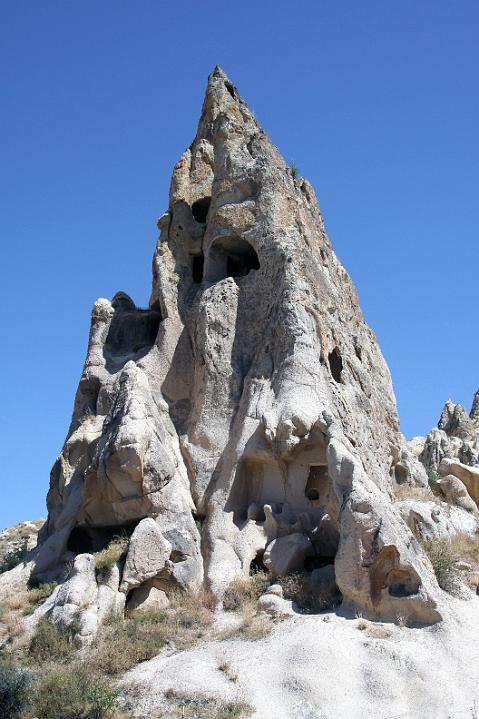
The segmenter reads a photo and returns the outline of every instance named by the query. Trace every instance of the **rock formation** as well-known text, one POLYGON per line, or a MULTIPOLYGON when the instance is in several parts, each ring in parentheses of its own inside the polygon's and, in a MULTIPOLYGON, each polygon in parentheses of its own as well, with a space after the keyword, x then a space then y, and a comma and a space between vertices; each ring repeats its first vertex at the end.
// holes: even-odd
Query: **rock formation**
POLYGON ((458 460, 463 464, 473 467, 479 464, 479 389, 474 396, 471 410, 469 414, 461 404, 455 404, 449 399, 445 404, 437 425, 426 438, 422 437, 415 437, 409 444, 409 448, 419 459, 427 469, 438 470, 441 461, 445 458, 458 460))
POLYGON ((218 67, 210 76, 196 138, 174 167, 168 209, 158 220, 160 234, 153 259, 153 283, 149 309, 138 309, 125 292, 94 303, 87 357, 75 400, 72 422, 61 454, 53 468, 48 496, 48 520, 36 558, 32 579, 65 578, 74 559, 74 572, 66 584, 87 576, 91 604, 99 608, 88 555, 106 547, 113 536, 124 533, 132 537, 124 568, 116 580, 117 588, 137 605, 156 588, 163 601, 174 588, 192 591, 204 585, 221 601, 224 589, 234 577, 262 565, 273 574, 331 566, 344 603, 372 616, 394 619, 398 613, 417 623, 440 620, 440 593, 429 561, 390 498, 394 483, 427 484, 426 473, 402 438, 390 376, 374 335, 364 321, 353 284, 331 248, 312 186, 289 168, 224 73, 218 67))

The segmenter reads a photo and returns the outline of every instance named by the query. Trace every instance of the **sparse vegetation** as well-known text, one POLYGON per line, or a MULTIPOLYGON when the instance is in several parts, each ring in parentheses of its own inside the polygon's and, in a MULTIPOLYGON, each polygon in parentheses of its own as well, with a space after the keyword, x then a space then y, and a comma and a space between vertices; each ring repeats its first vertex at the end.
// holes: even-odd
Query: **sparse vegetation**
POLYGON ((141 662, 156 656, 164 646, 170 645, 178 649, 184 649, 192 646, 205 635, 213 620, 209 596, 202 593, 194 595, 180 595, 174 598, 170 607, 162 612, 138 611, 123 618, 115 618, 102 628, 96 640, 92 661, 98 670, 110 675, 115 675, 126 671, 141 662))
POLYGON ((29 700, 29 695, 31 683, 31 677, 28 671, 7 666, 0 666, 0 719, 17 719, 26 707, 29 700))
POLYGON ((439 477, 438 472, 434 469, 430 468, 426 470, 428 478, 429 486, 434 493, 441 493, 439 487, 439 477))
POLYGON ((357 621, 356 626, 359 631, 363 631, 367 629, 368 625, 367 621, 364 618, 360 612, 356 612, 356 619, 357 621))
POLYGON ((231 701, 223 702, 197 694, 192 694, 173 689, 165 691, 165 697, 170 703, 163 714, 166 719, 242 719, 251 716, 253 710, 251 706, 241 701, 231 701))
POLYGON ((27 553, 27 544, 25 541, 21 546, 6 553, 0 563, 0 574, 8 571, 19 565, 24 559, 27 553))
POLYGON ((56 667, 47 672, 40 680, 34 692, 33 702, 36 713, 44 719, 101 719, 114 716, 118 707, 118 691, 111 687, 111 682, 94 671, 85 664, 76 664, 67 669, 56 667))
POLYGON ((426 488, 410 485, 405 483, 394 486, 394 493, 396 501, 401 501, 410 499, 422 501, 431 500, 434 498, 429 490, 426 488))
POLYGON ((292 601, 305 613, 317 613, 334 607, 337 603, 334 597, 331 593, 326 591, 322 592, 316 588, 313 592, 309 585, 309 577, 307 573, 302 572, 298 572, 282 577, 278 577, 277 582, 283 587, 283 594, 285 598, 292 601))
POLYGON ((250 576, 238 576, 230 583, 226 589, 223 600, 223 608, 227 611, 236 611, 240 610, 247 604, 255 604, 258 599, 264 592, 270 583, 268 576, 265 572, 257 572, 250 576))
POLYGON ((424 542, 423 546, 428 555, 433 567, 439 586, 444 590, 452 594, 458 593, 460 585, 459 577, 460 573, 456 566, 457 557, 455 556, 451 542, 445 538, 438 540, 432 540, 424 542))
MULTIPOLYGON (((72 661, 75 655, 75 651, 80 645, 74 640, 70 634, 63 632, 55 625, 49 621, 47 617, 43 616, 39 620, 29 646, 29 657, 35 663, 40 665, 49 662, 55 661, 62 662, 72 661)), ((74 627, 69 631, 74 632, 74 627)))
POLYGON ((299 170, 297 166, 291 164, 290 169, 291 176, 293 179, 297 179, 299 176, 299 170))
POLYGON ((99 577, 108 578, 113 568, 126 552, 128 547, 129 539, 126 535, 114 537, 106 548, 94 555, 95 556, 96 572, 99 577))

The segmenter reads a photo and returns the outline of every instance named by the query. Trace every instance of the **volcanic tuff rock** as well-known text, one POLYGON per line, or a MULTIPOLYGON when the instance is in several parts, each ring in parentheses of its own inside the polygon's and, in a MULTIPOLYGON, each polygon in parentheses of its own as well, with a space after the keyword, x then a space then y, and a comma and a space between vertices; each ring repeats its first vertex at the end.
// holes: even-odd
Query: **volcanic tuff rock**
POLYGON ((88 352, 65 445, 52 471, 48 502, 48 521, 35 561, 34 578, 62 577, 73 557, 103 549, 116 533, 134 534, 126 561, 128 576, 117 579, 122 590, 146 583, 168 594, 175 586, 191 591, 203 584, 221 601, 224 589, 235 576, 262 564, 263 554, 278 574, 292 567, 311 571, 331 564, 344 602, 370 615, 394 618, 398 613, 420 623, 440 620, 439 590, 428 559, 390 500, 395 482, 427 485, 426 472, 407 448, 400 431, 390 374, 371 330, 364 322, 354 286, 331 248, 312 186, 292 172, 219 67, 210 76, 196 138, 174 167, 168 210, 158 220, 160 234, 153 259, 153 284, 149 308, 140 310, 124 292, 94 303, 88 352), (138 530, 146 520, 157 529, 138 530), (283 545, 289 556, 279 556, 283 545))

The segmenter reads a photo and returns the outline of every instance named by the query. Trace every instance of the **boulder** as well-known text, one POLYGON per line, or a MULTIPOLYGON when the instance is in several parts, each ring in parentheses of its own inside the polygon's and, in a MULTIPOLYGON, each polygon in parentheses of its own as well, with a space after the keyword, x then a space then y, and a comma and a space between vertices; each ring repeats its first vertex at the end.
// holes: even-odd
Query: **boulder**
POLYGON ((157 523, 152 518, 145 518, 138 524, 133 533, 130 540, 121 583, 120 590, 125 593, 158 575, 163 570, 172 550, 172 546, 164 537, 157 523))
POLYGON ((146 583, 133 590, 132 594, 127 604, 128 611, 140 610, 159 611, 166 609, 169 605, 169 601, 167 595, 163 590, 159 589, 150 583, 146 583))
POLYGON ((476 503, 472 500, 467 491, 465 484, 457 477, 451 474, 441 477, 437 484, 440 490, 448 502, 476 514, 478 510, 476 503))
POLYGON ((263 560, 265 565, 271 573, 273 577, 284 576, 302 570, 307 556, 312 553, 312 546, 308 537, 298 533, 294 533, 274 540, 266 547, 263 560))
POLYGON ((479 467, 469 467, 456 460, 444 458, 439 465, 438 471, 441 477, 445 477, 451 475, 458 478, 464 485, 468 493, 477 506, 479 506, 479 467))

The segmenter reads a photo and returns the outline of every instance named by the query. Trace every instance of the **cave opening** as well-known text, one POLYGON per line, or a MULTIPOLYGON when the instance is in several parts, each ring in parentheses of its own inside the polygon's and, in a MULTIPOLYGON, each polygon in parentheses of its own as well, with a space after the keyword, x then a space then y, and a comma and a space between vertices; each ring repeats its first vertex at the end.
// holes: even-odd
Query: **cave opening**
POLYGON ((194 218, 198 223, 205 224, 207 220, 207 217, 211 201, 211 197, 203 197, 192 204, 191 210, 194 218))
POLYGON ((124 536, 130 537, 140 520, 137 520, 120 525, 96 527, 78 525, 74 527, 69 536, 67 543, 67 549, 75 554, 92 553, 100 551, 104 549, 109 545, 113 538, 124 536))
POLYGON ((343 368, 343 363, 341 355, 337 347, 336 346, 328 356, 328 360, 332 376, 337 383, 341 383, 341 375, 343 368))
POLYGON ((209 270, 208 272, 210 281, 217 282, 227 277, 240 278, 248 275, 251 270, 258 270, 260 266, 259 258, 255 250, 251 244, 242 238, 236 237, 225 237, 216 239, 211 247, 209 257, 209 270))
POLYGON ((258 573, 268 573, 268 570, 263 561, 265 549, 261 549, 263 550, 259 550, 253 559, 250 563, 249 572, 250 575, 254 575, 258 573))
POLYGON ((204 261, 204 255, 202 252, 198 255, 192 255, 192 276, 194 284, 199 284, 203 281, 204 261))

